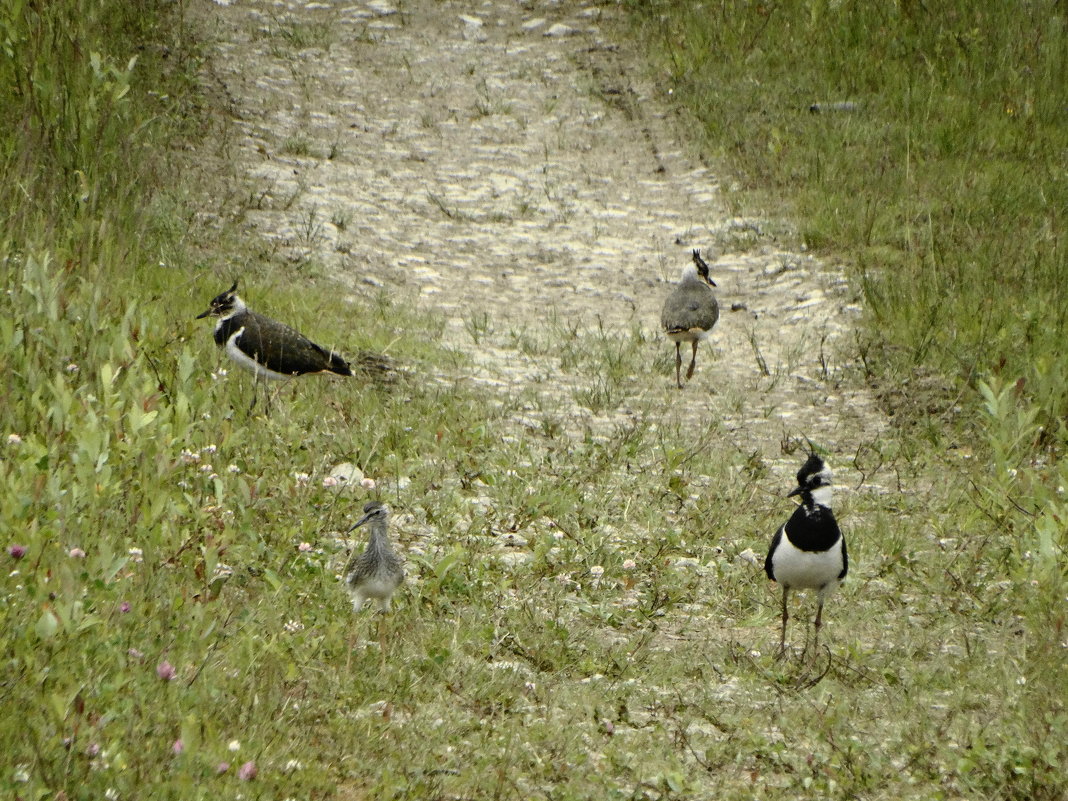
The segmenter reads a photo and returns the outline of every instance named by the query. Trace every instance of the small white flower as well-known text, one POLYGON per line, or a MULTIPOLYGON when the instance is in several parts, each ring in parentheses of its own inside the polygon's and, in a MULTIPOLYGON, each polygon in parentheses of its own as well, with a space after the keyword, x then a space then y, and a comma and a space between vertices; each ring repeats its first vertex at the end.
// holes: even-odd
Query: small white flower
POLYGON ((187 481, 181 480, 177 482, 177 487, 184 489, 189 489, 191 485, 187 481))
POLYGON ((183 449, 180 453, 180 457, 181 461, 187 464, 191 464, 199 461, 200 455, 197 453, 187 449, 183 449))
POLYGON ((636 564, 635 560, 631 559, 625 559, 622 564, 622 568, 625 570, 632 570, 636 568, 636 564))
POLYGON ((206 473, 211 473, 215 470, 211 464, 204 464, 199 467, 201 472, 206 473))
POLYGON ((228 472, 234 474, 238 474, 242 472, 240 467, 235 464, 230 464, 227 468, 228 472))
POLYGON ((16 433, 10 433, 7 438, 7 442, 9 445, 16 446, 22 444, 23 441, 20 435, 16 433))
POLYGON ((128 549, 128 554, 135 563, 141 563, 143 560, 143 550, 139 547, 132 547, 128 549))
POLYGON ((240 750, 241 746, 240 742, 236 738, 228 743, 227 747, 230 752, 236 752, 240 750))
POLYGON ((366 477, 361 480, 361 485, 364 489, 371 490, 375 489, 376 483, 374 479, 366 477))
POLYGON ((216 566, 213 572, 213 578, 228 578, 233 575, 233 570, 231 566, 220 562, 216 566))
POLYGON ((308 483, 310 479, 310 474, 302 472, 294 473, 294 478, 297 483, 303 485, 308 483))
POLYGON ((325 476, 322 481, 322 486, 325 488, 329 488, 336 487, 340 483, 338 478, 334 476, 325 476))
POLYGON ((65 368, 66 372, 72 374, 79 372, 80 369, 78 365, 74 363, 70 363, 65 368))
POLYGON ((304 766, 303 763, 295 759, 288 760, 283 769, 283 773, 290 773, 295 771, 302 770, 304 766))
POLYGON ((304 626, 299 620, 291 619, 284 624, 285 631, 292 633, 298 632, 304 629, 304 626))
POLYGON ((16 769, 13 775, 13 780, 18 783, 25 783, 29 782, 30 778, 29 770, 27 765, 21 764, 16 769))
POLYGON ((604 573, 604 567, 599 565, 594 565, 589 570, 590 574, 596 579, 601 577, 604 573))
POLYGON ((301 542, 298 546, 298 550, 301 552, 309 552, 313 550, 313 546, 307 542, 301 542))
POLYGON ((214 444, 209 444, 201 449, 202 453, 210 454, 214 454, 217 450, 217 446, 214 444))
POLYGON ((1016 684, 1022 686, 1027 684, 1027 678, 1023 676, 1019 676, 1016 681, 1016 684))
POLYGON ((69 556, 73 558, 85 558, 86 554, 84 550, 78 547, 72 547, 69 552, 69 556))

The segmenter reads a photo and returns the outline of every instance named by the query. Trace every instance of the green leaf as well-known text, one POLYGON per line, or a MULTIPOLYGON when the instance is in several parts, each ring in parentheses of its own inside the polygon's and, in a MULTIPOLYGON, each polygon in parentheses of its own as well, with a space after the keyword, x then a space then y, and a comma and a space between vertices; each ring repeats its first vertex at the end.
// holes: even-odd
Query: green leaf
POLYGON ((50 640, 56 635, 60 627, 60 622, 57 616, 50 610, 45 610, 35 625, 35 631, 38 637, 43 640, 50 640))

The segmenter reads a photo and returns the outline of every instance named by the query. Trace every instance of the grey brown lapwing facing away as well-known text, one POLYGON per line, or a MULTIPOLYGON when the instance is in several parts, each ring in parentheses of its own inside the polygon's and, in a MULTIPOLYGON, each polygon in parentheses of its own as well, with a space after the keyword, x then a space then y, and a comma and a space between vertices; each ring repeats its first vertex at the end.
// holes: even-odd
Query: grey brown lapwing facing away
POLYGON ((686 375, 687 380, 692 378, 695 368, 698 343, 709 335, 719 318, 719 307, 712 289, 716 285, 709 275, 709 267, 696 248, 692 252, 693 264, 687 264, 682 273, 681 279, 663 305, 661 317, 662 326, 669 339, 675 342, 676 356, 676 377, 678 389, 682 389, 681 372, 681 343, 691 342, 692 356, 686 375))
POLYGON ((839 528, 831 507, 831 472, 822 459, 813 452, 797 473, 797 486, 787 497, 800 495, 801 503, 774 535, 765 563, 765 571, 770 579, 782 586, 782 620, 779 655, 785 652, 788 615, 787 598, 791 589, 811 589, 817 592, 817 611, 814 623, 816 648, 822 623, 822 612, 826 597, 836 589, 848 573, 848 558, 845 538, 839 528))
POLYGON ((344 576, 347 587, 352 596, 354 611, 360 611, 368 599, 377 600, 381 611, 389 611, 392 597, 403 581, 405 575, 401 560, 393 550, 388 535, 389 510, 384 504, 373 500, 363 507, 364 515, 349 529, 350 533, 366 523, 371 530, 366 548, 351 558, 345 570, 344 576))

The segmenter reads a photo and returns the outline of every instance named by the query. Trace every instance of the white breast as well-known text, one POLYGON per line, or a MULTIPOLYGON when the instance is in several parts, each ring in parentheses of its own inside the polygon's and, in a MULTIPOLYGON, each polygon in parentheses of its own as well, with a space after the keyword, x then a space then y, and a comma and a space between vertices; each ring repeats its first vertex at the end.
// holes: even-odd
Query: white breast
POLYGON ((843 568, 842 549, 843 540, 841 536, 828 551, 822 552, 803 551, 794 546, 784 533, 772 557, 772 566, 776 581, 789 589, 816 589, 826 593, 832 592, 839 584, 838 576, 843 568))

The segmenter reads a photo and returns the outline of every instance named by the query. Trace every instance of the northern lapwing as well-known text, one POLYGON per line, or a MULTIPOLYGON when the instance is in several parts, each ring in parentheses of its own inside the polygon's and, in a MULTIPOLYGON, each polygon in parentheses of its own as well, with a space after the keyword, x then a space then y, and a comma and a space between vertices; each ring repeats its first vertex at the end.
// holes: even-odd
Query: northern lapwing
POLYGON ((353 376, 349 363, 340 355, 313 342, 297 331, 283 324, 250 310, 237 293, 237 281, 231 288, 213 298, 209 308, 196 317, 200 319, 210 316, 218 317, 214 332, 214 341, 239 365, 254 372, 259 377, 278 380, 305 374, 329 372, 344 376, 353 376))
POLYGON ((702 258, 698 249, 693 249, 692 254, 693 264, 687 264, 683 270, 680 281, 664 303, 661 315, 661 324, 669 339, 674 340, 676 351, 676 377, 678 389, 682 389, 681 372, 682 357, 680 348, 682 342, 690 342, 692 346, 692 357, 686 375, 687 380, 691 379, 695 369, 698 342, 707 337, 719 319, 719 307, 712 289, 716 284, 710 277, 708 264, 702 258))
POLYGON ((344 576, 346 585, 352 596, 354 611, 360 611, 368 599, 378 600, 380 611, 389 611, 392 596, 404 580, 404 571, 401 560, 392 549, 388 534, 389 508, 377 501, 370 501, 363 508, 364 515, 350 528, 350 532, 365 524, 370 526, 370 535, 366 548, 360 553, 353 556, 345 569, 344 576))
POLYGON ((786 651, 787 599, 790 589, 811 589, 817 592, 818 606, 814 624, 816 647, 822 622, 822 613, 825 599, 847 575, 848 561, 846 542, 831 509, 831 471, 820 457, 812 453, 797 473, 797 486, 787 497, 801 495, 801 502, 789 519, 774 535, 764 566, 769 578, 782 586, 782 624, 779 655, 786 651))

